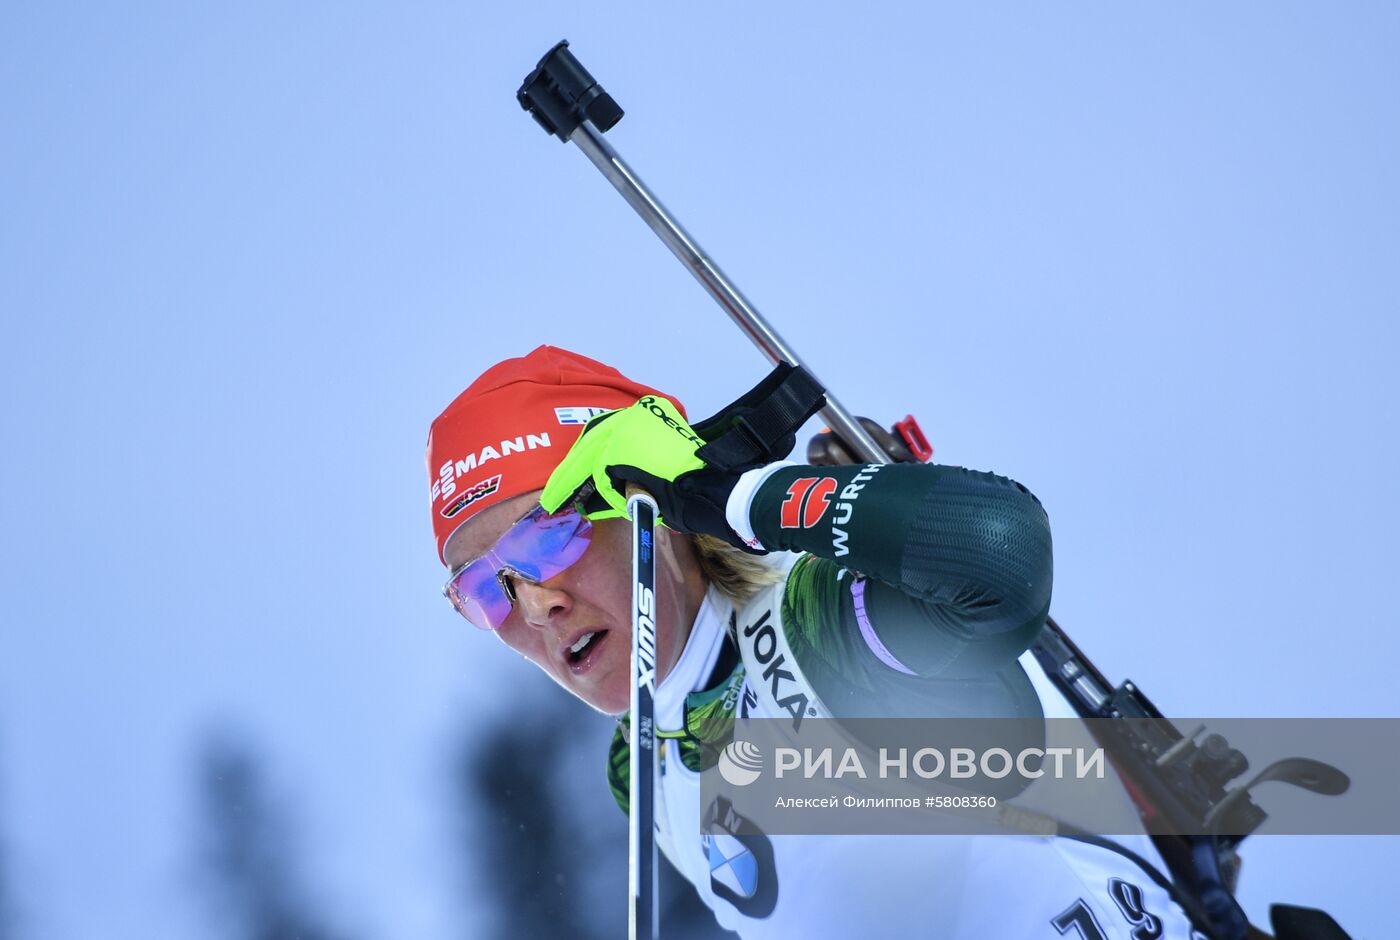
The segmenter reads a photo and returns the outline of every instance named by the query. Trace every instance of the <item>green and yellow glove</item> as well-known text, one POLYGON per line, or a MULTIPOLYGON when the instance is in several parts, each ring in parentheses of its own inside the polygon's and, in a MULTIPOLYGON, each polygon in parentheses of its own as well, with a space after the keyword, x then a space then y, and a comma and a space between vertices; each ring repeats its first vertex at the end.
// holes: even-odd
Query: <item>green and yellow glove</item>
POLYGON ((710 466, 695 453, 706 444, 665 397, 648 395, 627 408, 606 413, 591 420, 547 482, 540 500, 546 511, 554 512, 592 486, 593 495, 584 501, 584 514, 592 520, 626 517, 626 484, 635 483, 656 499, 663 523, 678 531, 711 534, 752 553, 725 520, 727 499, 745 468, 727 472, 710 466))

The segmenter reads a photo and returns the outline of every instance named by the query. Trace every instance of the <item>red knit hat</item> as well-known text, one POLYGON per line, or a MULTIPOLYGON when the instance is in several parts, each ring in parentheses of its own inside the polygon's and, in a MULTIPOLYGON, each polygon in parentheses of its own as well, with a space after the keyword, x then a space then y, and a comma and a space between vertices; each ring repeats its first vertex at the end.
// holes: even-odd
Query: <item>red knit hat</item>
MULTIPOLYGON (((560 348, 542 345, 523 357, 508 359, 488 369, 450 404, 430 425, 426 458, 431 495, 432 521, 440 559, 445 559, 445 546, 451 535, 472 515, 505 499, 541 488, 594 414, 631 405, 645 395, 663 393, 631 381, 610 366, 560 348)), ((669 395, 669 399, 684 413, 682 405, 669 395)))

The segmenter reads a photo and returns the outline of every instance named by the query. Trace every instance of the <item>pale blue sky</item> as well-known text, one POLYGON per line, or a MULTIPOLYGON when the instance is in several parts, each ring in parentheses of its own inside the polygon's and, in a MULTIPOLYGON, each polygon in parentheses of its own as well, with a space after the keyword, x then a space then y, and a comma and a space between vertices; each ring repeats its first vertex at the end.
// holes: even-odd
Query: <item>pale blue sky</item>
MULTIPOLYGON (((612 141, 849 407, 888 421, 915 411, 944 461, 1013 475, 1040 495, 1055 527, 1055 616, 1110 677, 1135 679, 1169 715, 1397 715, 1396 641, 1397 309, 1400 305, 1400 7, 1390 4, 720 4, 697 5, 8 4, 0 12, 0 480, 7 537, 0 544, 0 866, 27 938, 183 937, 201 933, 205 910, 189 891, 192 756, 208 728, 232 724, 255 739, 300 820, 315 887, 368 936, 444 939, 465 929, 442 781, 463 722, 494 722, 552 690, 502 647, 459 622, 439 596, 422 454, 428 420, 487 364, 547 341, 604 359, 707 413, 750 385, 766 366, 576 149, 548 140, 513 100, 520 78, 563 36, 628 111, 612 141)), ((1392 922, 1379 868, 1400 866, 1400 839, 1258 839, 1246 844, 1242 900, 1260 922, 1272 899, 1329 906, 1356 937, 1380 937, 1392 922)))

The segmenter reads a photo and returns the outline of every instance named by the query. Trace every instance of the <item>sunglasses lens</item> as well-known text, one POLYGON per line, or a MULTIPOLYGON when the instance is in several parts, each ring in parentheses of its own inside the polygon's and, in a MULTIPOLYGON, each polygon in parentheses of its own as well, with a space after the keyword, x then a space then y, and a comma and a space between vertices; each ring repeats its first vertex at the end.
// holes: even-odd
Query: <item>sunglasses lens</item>
POLYGON ((504 568, 530 581, 545 581, 561 573, 577 561, 585 552, 591 539, 591 524, 571 509, 552 516, 537 508, 505 532, 487 555, 470 563, 450 580, 445 592, 455 609, 475 625, 484 629, 498 629, 509 616, 513 604, 502 588, 497 573, 504 568))
POLYGON ((577 561, 587 549, 591 539, 591 525, 578 514, 570 510, 550 516, 539 510, 520 521, 501 538, 494 551, 505 564, 519 574, 533 581, 545 581, 561 573, 577 561))
POLYGON ((467 566, 449 582, 446 593, 454 608, 477 627, 484 629, 495 629, 508 617, 511 607, 511 601, 504 593, 492 567, 493 561, 482 559, 467 566))

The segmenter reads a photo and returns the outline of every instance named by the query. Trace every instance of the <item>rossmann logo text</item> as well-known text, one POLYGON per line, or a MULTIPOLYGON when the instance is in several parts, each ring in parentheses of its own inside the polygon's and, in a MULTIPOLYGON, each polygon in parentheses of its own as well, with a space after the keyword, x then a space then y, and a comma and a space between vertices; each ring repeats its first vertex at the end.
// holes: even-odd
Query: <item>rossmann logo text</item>
POLYGON ((439 477, 431 484, 431 500, 448 499, 457 492, 457 480, 464 475, 472 472, 489 461, 504 458, 512 454, 552 446, 548 432, 529 434, 499 441, 497 445, 486 445, 479 451, 471 453, 460 459, 446 461, 439 469, 439 477))

